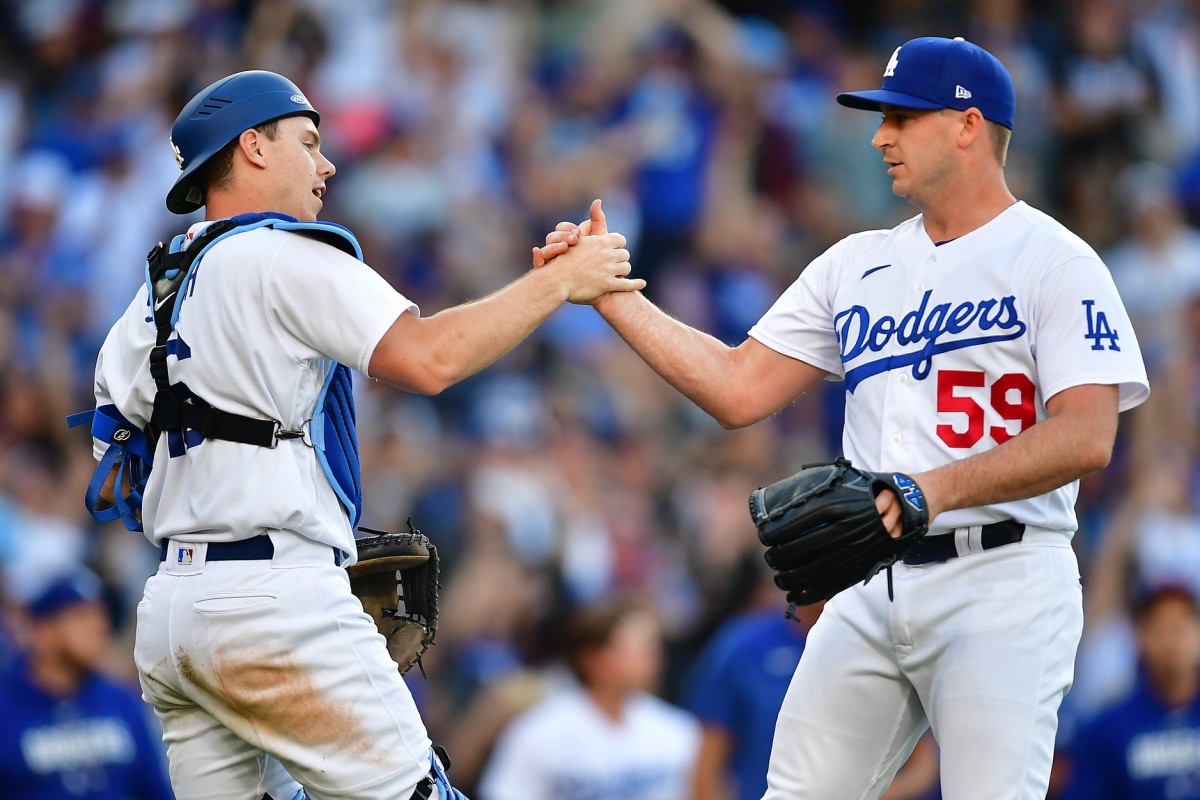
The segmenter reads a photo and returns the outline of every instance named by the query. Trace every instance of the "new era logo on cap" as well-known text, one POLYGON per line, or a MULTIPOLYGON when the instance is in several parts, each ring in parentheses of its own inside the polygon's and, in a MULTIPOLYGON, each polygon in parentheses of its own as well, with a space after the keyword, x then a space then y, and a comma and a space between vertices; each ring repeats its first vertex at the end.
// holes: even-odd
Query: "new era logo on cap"
POLYGON ((982 48, 961 38, 922 37, 906 42, 893 52, 885 68, 881 89, 838 94, 838 103, 849 107, 877 111, 883 106, 931 110, 949 108, 963 111, 975 107, 987 119, 1012 129, 1015 112, 1015 93, 1011 78, 1003 65, 991 54, 982 48))

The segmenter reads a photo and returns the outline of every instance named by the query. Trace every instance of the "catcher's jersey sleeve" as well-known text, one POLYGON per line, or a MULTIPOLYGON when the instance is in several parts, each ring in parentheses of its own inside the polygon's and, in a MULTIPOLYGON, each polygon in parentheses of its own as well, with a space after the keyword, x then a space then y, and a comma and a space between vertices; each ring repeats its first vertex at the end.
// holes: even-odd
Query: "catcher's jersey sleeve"
MULTIPOLYGON (((947 243, 931 242, 919 215, 890 230, 859 233, 842 240, 812 262, 749 333, 778 352, 819 366, 842 380, 847 394, 843 452, 858 467, 874 471, 920 472, 997 447, 1048 416, 1047 403, 1057 392, 1087 383, 1118 386, 1120 410, 1132 408, 1149 396, 1149 385, 1134 330, 1104 265, 1088 245, 1047 215, 1019 201, 981 227, 947 243)), ((943 513, 934 521, 933 532, 1009 519, 1061 531, 1067 536, 1077 527, 1073 509, 1078 483, 1026 500, 943 513)))
MULTIPOLYGON (((149 373, 149 354, 156 341, 155 327, 152 321, 147 287, 143 284, 137 291, 129 306, 109 331, 97 357, 94 390, 97 407, 114 403, 125 417, 140 428, 144 428, 152 414, 155 385, 149 373)), ((94 455, 99 461, 107 447, 107 443, 93 438, 94 455)))
POLYGON ((332 247, 319 246, 302 235, 290 235, 268 267, 263 278, 264 310, 285 330, 309 348, 313 355, 330 357, 365 374, 375 347, 400 314, 407 311, 419 313, 417 307, 400 294, 368 265, 332 247))

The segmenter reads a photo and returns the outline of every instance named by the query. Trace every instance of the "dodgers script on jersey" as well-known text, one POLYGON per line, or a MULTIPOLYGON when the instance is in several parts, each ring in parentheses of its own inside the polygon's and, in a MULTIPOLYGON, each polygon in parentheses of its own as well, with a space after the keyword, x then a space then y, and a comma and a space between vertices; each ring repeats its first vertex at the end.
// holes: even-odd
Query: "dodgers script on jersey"
MULTIPOLYGON (((843 450, 855 465, 870 470, 922 471, 998 446, 1046 417, 1046 400, 1073 386, 1093 383, 1118 385, 1120 411, 1132 408, 1147 398, 1150 389, 1133 329, 1106 266, 1088 245, 1047 215, 1019 201, 979 229, 940 245, 930 240, 919 215, 888 231, 871 231, 847 237, 813 261, 749 333, 775 351, 804 361, 843 379, 847 394, 843 450)), ((933 524, 933 533, 1010 518, 1070 536, 1077 526, 1074 511, 1078 481, 1048 493, 1024 500, 942 513, 933 524)))
MULTIPOLYGON (((169 364, 170 375, 222 411, 282 422, 285 428, 301 429, 311 416, 319 393, 333 362, 324 353, 365 374, 374 348, 398 315, 418 308, 369 267, 337 249, 292 232, 262 228, 242 233, 217 243, 201 260, 179 313, 169 364)), ((353 534, 343 507, 324 475, 311 445, 303 439, 285 440, 274 449, 216 439, 206 439, 174 456, 164 447, 156 449, 154 466, 143 500, 144 533, 155 545, 168 537, 185 533, 189 541, 234 541, 264 529, 293 531, 307 538, 336 547, 353 559, 353 534)), ((97 359, 96 403, 114 403, 127 419, 142 427, 152 414, 155 386, 148 365, 156 333, 144 285, 108 336, 97 359)), ((207 223, 196 223, 188 231, 193 238, 207 223)), ((96 441, 96 458, 102 455, 103 443, 96 441)))

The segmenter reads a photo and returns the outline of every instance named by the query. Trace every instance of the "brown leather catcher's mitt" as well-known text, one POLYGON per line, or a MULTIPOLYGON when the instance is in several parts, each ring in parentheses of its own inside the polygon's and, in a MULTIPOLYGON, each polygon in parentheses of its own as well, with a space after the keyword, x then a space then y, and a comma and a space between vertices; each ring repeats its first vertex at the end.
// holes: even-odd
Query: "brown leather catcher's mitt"
POLYGON ((422 657, 435 640, 438 621, 438 591, 439 561, 436 548, 428 538, 413 527, 410 518, 408 533, 391 533, 359 527, 360 538, 356 540, 358 557, 356 563, 348 568, 352 591, 361 601, 365 611, 372 616, 387 641, 388 651, 403 675, 415 665, 421 666, 422 657))

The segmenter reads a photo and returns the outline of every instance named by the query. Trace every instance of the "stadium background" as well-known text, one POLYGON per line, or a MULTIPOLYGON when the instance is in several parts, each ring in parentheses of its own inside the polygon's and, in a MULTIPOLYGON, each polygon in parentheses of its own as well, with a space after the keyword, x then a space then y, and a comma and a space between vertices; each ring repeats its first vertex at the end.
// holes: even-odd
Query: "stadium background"
MULTIPOLYGON (((893 197, 869 139, 878 118, 837 107, 836 90, 874 86, 891 49, 913 35, 962 35, 997 53, 1015 76, 1019 105, 1008 174, 1015 194, 1058 217, 1106 257, 1136 323, 1155 390, 1150 403, 1124 418, 1111 468, 1082 482, 1077 538, 1090 620, 1063 732, 1128 683, 1133 659, 1123 601, 1141 582, 1168 577, 1200 586, 1197 411, 1200 404, 1200 100, 1200 3, 1171 0, 1045 2, 924 0, 731 2, 704 0, 452 0, 0 0, 0 561, 5 599, 14 607, 48 573, 88 566, 104 579, 116 624, 110 671, 132 680, 131 613, 158 553, 136 534, 90 522, 81 500, 93 465, 86 433, 66 430, 64 416, 90 405, 94 353, 140 281, 145 251, 189 222, 166 213, 162 199, 177 170, 167 142, 171 120, 192 92, 234 70, 265 67, 292 76, 322 113, 323 148, 338 166, 322 217, 355 230, 371 264, 429 313, 494 290, 527 268, 529 249, 557 220, 582 218, 591 197, 603 197, 612 227, 628 234, 636 272, 669 312, 734 344, 811 258, 848 232, 896 224, 913 210, 893 197)), ((630 593, 653 605, 663 622, 668 655, 662 694, 680 702, 689 666, 717 626, 761 596, 760 554, 745 507, 749 490, 838 451, 842 389, 834 382, 752 429, 726 433, 642 366, 589 308, 567 307, 498 365, 432 399, 362 383, 358 396, 368 525, 397 529, 409 513, 445 553, 443 628, 425 680, 410 680, 437 739, 455 741, 478 700, 499 686, 518 686, 551 659, 563 609, 630 593)))

